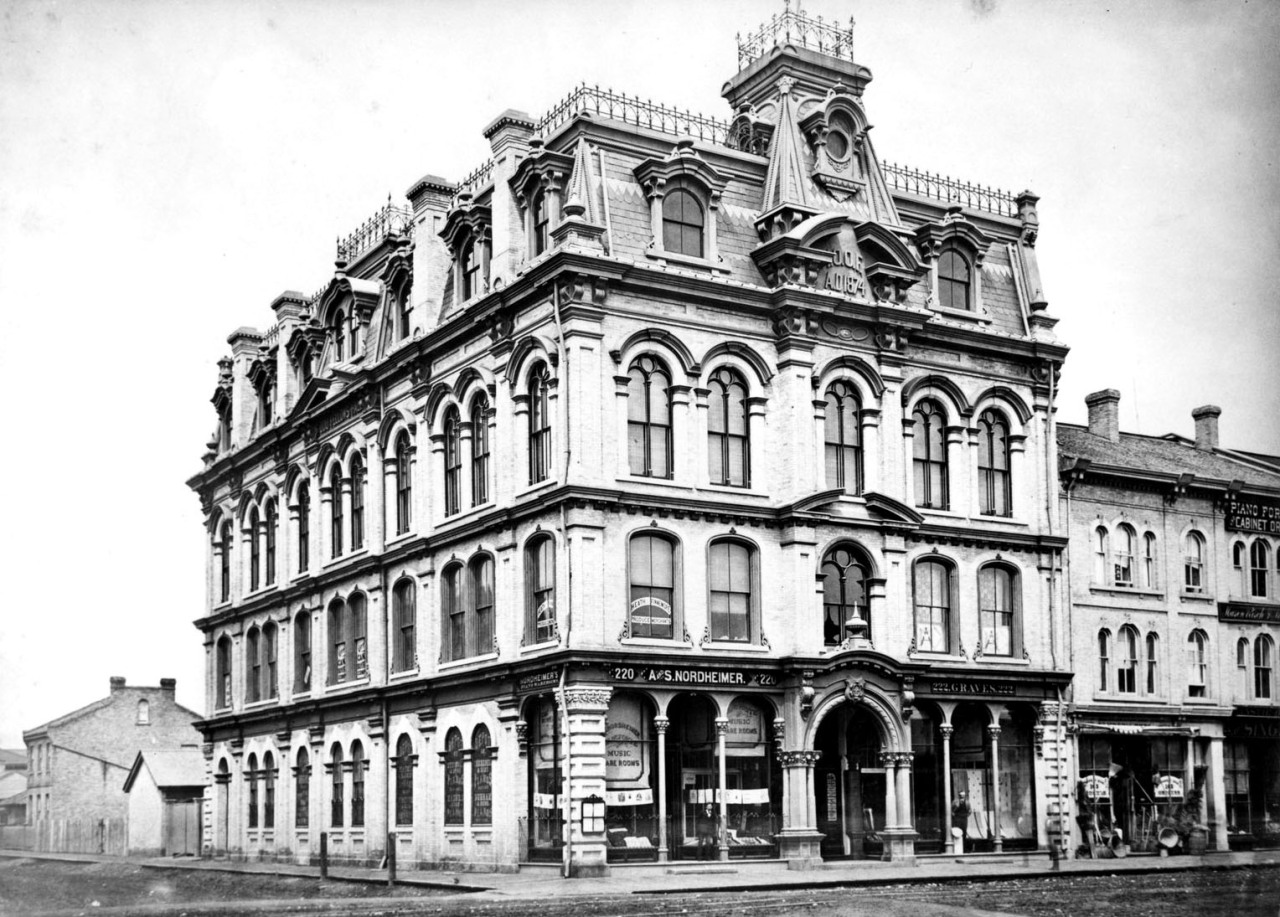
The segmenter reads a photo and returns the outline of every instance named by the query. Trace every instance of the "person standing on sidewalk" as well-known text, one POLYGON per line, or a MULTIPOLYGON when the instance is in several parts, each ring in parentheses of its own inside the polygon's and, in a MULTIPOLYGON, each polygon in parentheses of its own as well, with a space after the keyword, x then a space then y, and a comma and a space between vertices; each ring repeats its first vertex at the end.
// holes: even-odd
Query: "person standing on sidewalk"
POLYGON ((958 795, 952 806, 952 835, 958 846, 957 853, 964 853, 964 841, 967 831, 967 825, 970 817, 971 811, 966 792, 962 791, 958 795))

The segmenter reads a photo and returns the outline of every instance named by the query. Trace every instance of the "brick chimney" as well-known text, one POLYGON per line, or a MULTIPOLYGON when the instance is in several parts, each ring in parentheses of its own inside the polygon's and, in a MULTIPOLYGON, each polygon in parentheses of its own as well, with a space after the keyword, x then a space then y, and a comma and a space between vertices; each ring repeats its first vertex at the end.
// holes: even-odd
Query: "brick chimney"
POLYGON ((162 678, 160 681, 160 688, 165 694, 172 695, 175 693, 176 687, 176 679, 170 678, 162 678))
POLYGON ((1195 445, 1198 450, 1211 451, 1218 447, 1219 440, 1218 419, 1222 412, 1221 408, 1215 405, 1205 405, 1192 410, 1192 416, 1195 422, 1195 445))
POLYGON ((126 687, 126 678, 121 676, 112 676, 109 680, 110 690, 111 694, 114 694, 126 687))
POLYGON ((1120 398, 1120 391, 1113 389, 1107 389, 1087 395, 1085 399, 1088 410, 1088 424, 1089 432, 1113 442, 1119 442, 1119 426, 1118 409, 1120 398))

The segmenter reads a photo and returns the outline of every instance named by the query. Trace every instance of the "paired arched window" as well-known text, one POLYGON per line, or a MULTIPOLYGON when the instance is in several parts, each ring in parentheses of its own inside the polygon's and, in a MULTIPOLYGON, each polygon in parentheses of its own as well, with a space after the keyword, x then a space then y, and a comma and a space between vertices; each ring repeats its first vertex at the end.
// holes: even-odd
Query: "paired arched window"
POLYGON ((265 581, 267 585, 272 585, 276 582, 277 534, 277 506, 275 498, 267 499, 265 507, 265 532, 264 536, 265 558, 265 581))
POLYGON ((946 436, 946 415, 940 406, 932 400, 923 400, 914 409, 913 463, 916 506, 944 510, 949 508, 949 481, 946 436))
POLYGON ((275 760, 272 752, 266 751, 263 757, 263 803, 262 824, 263 828, 269 830, 274 828, 275 817, 275 760))
POLYGON ((950 565, 940 560, 930 558, 917 561, 914 567, 914 612, 915 644, 918 651, 946 653, 951 651, 951 634, 953 618, 953 570, 950 565))
POLYGON ((1203 698, 1207 696, 1209 659, 1208 652, 1208 638, 1204 631, 1197 629, 1192 631, 1188 638, 1187 650, 1188 656, 1188 697, 1203 698))
POLYGON ((1134 555, 1136 536, 1133 528, 1125 523, 1117 527, 1113 553, 1113 585, 1120 587, 1132 587, 1134 583, 1134 555))
POLYGON ((837 646, 851 636, 871 637, 868 595, 868 582, 870 566, 861 552, 849 545, 837 545, 826 552, 822 560, 821 573, 823 588, 824 617, 823 632, 825 646, 837 646))
POLYGON ((257 591, 260 586, 261 556, 259 535, 260 531, 260 519, 257 507, 252 507, 248 519, 248 532, 250 563, 249 568, 250 591, 257 591))
POLYGON ((1205 589, 1204 569, 1205 559, 1205 542, 1203 536, 1193 530, 1187 534, 1184 540, 1184 590, 1190 593, 1202 593, 1205 589))
POLYGON ((1254 695, 1256 699, 1264 700, 1272 698, 1272 673, 1274 649, 1272 640, 1270 636, 1264 634, 1258 636, 1254 642, 1254 695))
POLYGON ((1117 661, 1117 679, 1116 692, 1124 694, 1133 694, 1137 692, 1137 673, 1139 665, 1138 649, 1139 637, 1136 628, 1129 625, 1120 627, 1118 643, 1119 657, 1117 661))
POLYGON ((352 776, 351 811, 350 825, 354 828, 364 826, 364 804, 365 800, 364 787, 364 777, 366 764, 362 744, 357 740, 352 743, 351 754, 352 776))
POLYGON ((402 734, 397 741, 395 757, 393 763, 395 770, 395 824, 400 825, 413 825, 413 776, 416 759, 410 737, 406 734, 402 734))
POLYGON ((301 747, 296 758, 295 779, 295 828, 305 828, 309 826, 310 797, 310 784, 311 770, 309 753, 306 747, 301 747))
POLYGON ((442 582, 442 628, 445 635, 445 661, 451 661, 493 652, 494 630, 494 565, 490 555, 482 554, 474 557, 465 568, 459 562, 446 569, 442 582))
POLYGON ((471 749, 471 824, 475 826, 492 824, 493 817, 492 794, 492 765, 494 752, 488 727, 480 723, 473 731, 471 749))
POLYGON ((630 472, 634 475, 649 477, 668 478, 672 477, 672 441, 671 434, 670 373, 661 361, 645 354, 633 362, 628 373, 628 451, 630 472))
POLYGON ((1249 668, 1250 645, 1247 638, 1242 637, 1237 640, 1236 656, 1237 674, 1238 680, 1237 689, 1239 698, 1247 698, 1250 691, 1249 668))
POLYGON ((1153 533, 1147 532, 1142 539, 1142 558, 1141 562, 1142 588, 1152 590, 1157 588, 1159 580, 1158 573, 1156 545, 1156 539, 1153 533))
POLYGON ((277 641, 278 630, 275 623, 268 621, 262 628, 259 663, 258 699, 265 700, 275 699, 278 695, 278 687, 277 676, 278 672, 277 641))
POLYGON ((997 412, 989 410, 983 412, 979 419, 978 461, 980 498, 980 512, 984 515, 1008 517, 1012 515, 1012 490, 1011 485, 1009 427, 1004 418, 997 412))
POLYGON ((479 506, 488 502, 490 493, 489 472, 491 444, 488 420, 489 406, 487 398, 481 395, 476 397, 472 404, 470 417, 472 434, 472 506, 479 506))
POLYGON ((393 671, 406 671, 416 668, 417 663, 416 642, 416 595, 413 580, 403 579, 397 583, 393 591, 393 652, 392 657, 393 671))
POLYGON ((262 699, 261 687, 262 677, 262 657, 261 638, 259 629, 255 626, 249 629, 246 639, 246 659, 247 679, 246 690, 248 703, 253 703, 262 699))
POLYGON ((1269 563, 1269 547, 1266 541, 1256 538, 1249 547, 1249 596, 1263 598, 1268 595, 1269 563))
POLYGON ((331 557, 338 558, 343 552, 344 530, 344 507, 342 479, 342 472, 339 464, 335 461, 330 473, 331 540, 331 557))
POLYGON ((755 548, 747 542, 730 539, 720 539, 711 543, 709 550, 709 621, 711 641, 755 642, 759 634, 759 613, 758 562, 755 548))
POLYGON ((848 493, 861 493, 863 476, 860 422, 861 405, 856 387, 846 381, 836 381, 828 388, 824 416, 824 457, 826 484, 827 488, 839 488, 848 493))
POLYGON ((971 311, 973 306, 971 267, 967 259, 953 247, 947 247, 941 252, 938 262, 938 285, 939 303, 941 307, 963 311, 971 311))
POLYGON ((662 203, 663 249, 667 252, 697 258, 704 258, 705 211, 699 198, 683 182, 668 186, 664 194, 662 203))
POLYGON ((1020 591, 1017 574, 1012 568, 998 564, 991 564, 981 568, 979 572, 979 610, 981 647, 985 655, 1014 656, 1021 650, 1021 639, 1019 614, 1020 602, 1020 591))
POLYGON ((408 433, 402 430, 397 436, 395 442, 396 506, 396 535, 407 533, 411 525, 412 501, 411 457, 412 449, 408 433))
POLYGON ((444 512, 446 516, 457 514, 460 510, 462 459, 461 428, 460 418, 456 408, 451 407, 445 412, 443 437, 444 455, 444 512))
POLYGON ((220 576, 219 589, 220 602, 225 602, 231 599, 231 556, 233 540, 233 526, 229 520, 222 523, 220 534, 219 567, 220 576))
POLYGON ((363 547, 365 528, 365 471, 362 459, 358 455, 353 457, 351 464, 350 480, 351 496, 351 515, 350 530, 352 551, 359 550, 363 547))
POLYGON ((444 749, 444 825, 461 825, 465 823, 465 754, 462 733, 454 726, 447 732, 444 749))
POLYGON ((216 648, 216 671, 215 697, 216 708, 225 709, 231 707, 232 653, 232 644, 230 638, 224 634, 218 641, 216 648))
POLYGON ((330 756, 331 780, 331 827, 344 827, 344 809, 343 751, 340 744, 335 742, 332 746, 330 756))
POLYGON ((1093 555, 1093 583, 1101 585, 1109 584, 1108 558, 1110 550, 1109 539, 1109 534, 1106 528, 1102 526, 1097 526, 1094 531, 1092 541, 1093 555))
POLYGON ((297 541, 298 573, 306 572, 309 568, 310 544, 310 493, 308 481, 303 481, 298 486, 297 504, 298 508, 297 541))
POLYGON ((365 602, 363 595, 357 592, 345 603, 340 599, 336 599, 330 604, 328 617, 329 635, 329 684, 337 684, 366 678, 368 671, 365 602))
POLYGON ((1128 589, 1138 587, 1153 589, 1158 586, 1158 561, 1155 535, 1149 532, 1140 540, 1134 528, 1126 522, 1117 526, 1113 539, 1105 526, 1099 525, 1095 528, 1093 538, 1093 580, 1096 585, 1128 589))
POLYGON ((1098 686, 1099 690, 1103 692, 1110 690, 1108 678, 1111 654, 1111 634, 1109 630, 1103 628, 1098 634, 1099 679, 1098 686))
POLYGON ((557 633, 555 603, 555 547, 553 539, 547 534, 530 541, 525 550, 526 604, 526 643, 543 643, 556 639, 557 633))
POLYGON ((245 777, 248 788, 248 828, 253 829, 259 828, 259 783, 260 773, 258 769, 258 760, 255 753, 251 753, 247 756, 245 777))
POLYGON ((640 533, 632 536, 629 543, 630 598, 628 610, 628 633, 631 637, 661 639, 675 638, 677 562, 677 546, 669 537, 655 533, 640 533))
POLYGON ((1151 632, 1146 635, 1145 643, 1146 649, 1146 679, 1145 692, 1149 695, 1154 695, 1158 693, 1159 683, 1158 675, 1159 645, 1159 639, 1157 634, 1151 632))
POLYGON ((529 432, 528 440, 529 456, 529 484, 535 484, 547 479, 550 474, 551 452, 551 424, 549 399, 550 379, 547 364, 539 362, 530 371, 528 388, 529 408, 528 414, 529 432))
POLYGON ((312 675, 312 633, 310 612, 302 611, 294 618, 294 672, 295 676, 294 689, 295 693, 305 693, 310 691, 312 675))
POLYGON ((720 485, 746 487, 750 486, 750 425, 748 409, 748 389, 740 374, 728 367, 720 367, 712 373, 709 380, 708 409, 708 458, 710 483, 720 485))

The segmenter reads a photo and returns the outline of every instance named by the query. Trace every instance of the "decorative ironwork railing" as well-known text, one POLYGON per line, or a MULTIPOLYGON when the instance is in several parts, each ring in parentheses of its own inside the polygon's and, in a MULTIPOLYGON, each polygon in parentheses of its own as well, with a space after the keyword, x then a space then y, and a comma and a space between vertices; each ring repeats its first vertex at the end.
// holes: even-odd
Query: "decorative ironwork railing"
POLYGON ((1015 196, 1004 190, 969 183, 947 177, 886 162, 882 164, 882 171, 888 184, 891 189, 1004 216, 1016 216, 1018 212, 1015 196))
POLYGON ((577 87, 547 112, 536 124, 535 133, 544 137, 579 113, 587 112, 607 118, 677 136, 685 136, 718 144, 726 144, 729 127, 729 122, 630 96, 583 83, 577 87))
POLYGON ((790 0, 784 0, 784 13, 773 16, 755 32, 744 39, 739 35, 737 39, 739 68, 743 68, 764 54, 769 48, 782 44, 794 44, 852 62, 854 19, 850 16, 848 28, 841 27, 833 19, 829 24, 820 16, 812 20, 799 7, 793 12, 790 8, 790 0))
POLYGON ((398 206, 393 203, 389 193, 387 203, 360 225, 344 239, 339 239, 337 243, 337 257, 351 263, 392 234, 409 234, 412 224, 412 212, 410 208, 398 206))
POLYGON ((465 192, 474 194, 479 189, 484 187, 492 178, 494 163, 491 158, 475 169, 460 181, 456 188, 450 206, 450 210, 457 205, 459 195, 465 192))
POLYGON ((269 328, 265 333, 263 337, 263 346, 269 348, 277 344, 279 340, 280 331, 280 327, 277 322, 269 328))

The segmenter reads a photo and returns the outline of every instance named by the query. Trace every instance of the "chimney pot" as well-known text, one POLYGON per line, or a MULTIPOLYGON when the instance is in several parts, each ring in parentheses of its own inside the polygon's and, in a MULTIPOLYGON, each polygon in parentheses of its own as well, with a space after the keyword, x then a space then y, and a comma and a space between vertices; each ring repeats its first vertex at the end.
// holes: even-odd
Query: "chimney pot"
POLYGON ((160 688, 164 691, 171 694, 176 690, 176 679, 172 678, 162 678, 160 681, 160 688))
POLYGON ((1221 408, 1215 405, 1205 405, 1192 410, 1192 416, 1195 422, 1195 445, 1198 450, 1211 451, 1218 447, 1219 440, 1218 419, 1222 412, 1221 408))
POLYGON ((1115 389, 1106 389, 1088 395, 1085 399, 1088 410, 1088 422, 1089 432, 1113 442, 1119 442, 1119 424, 1118 409, 1121 393, 1115 389))
POLYGON ((113 676, 109 678, 110 690, 113 694, 122 689, 126 686, 126 678, 122 676, 113 676))

